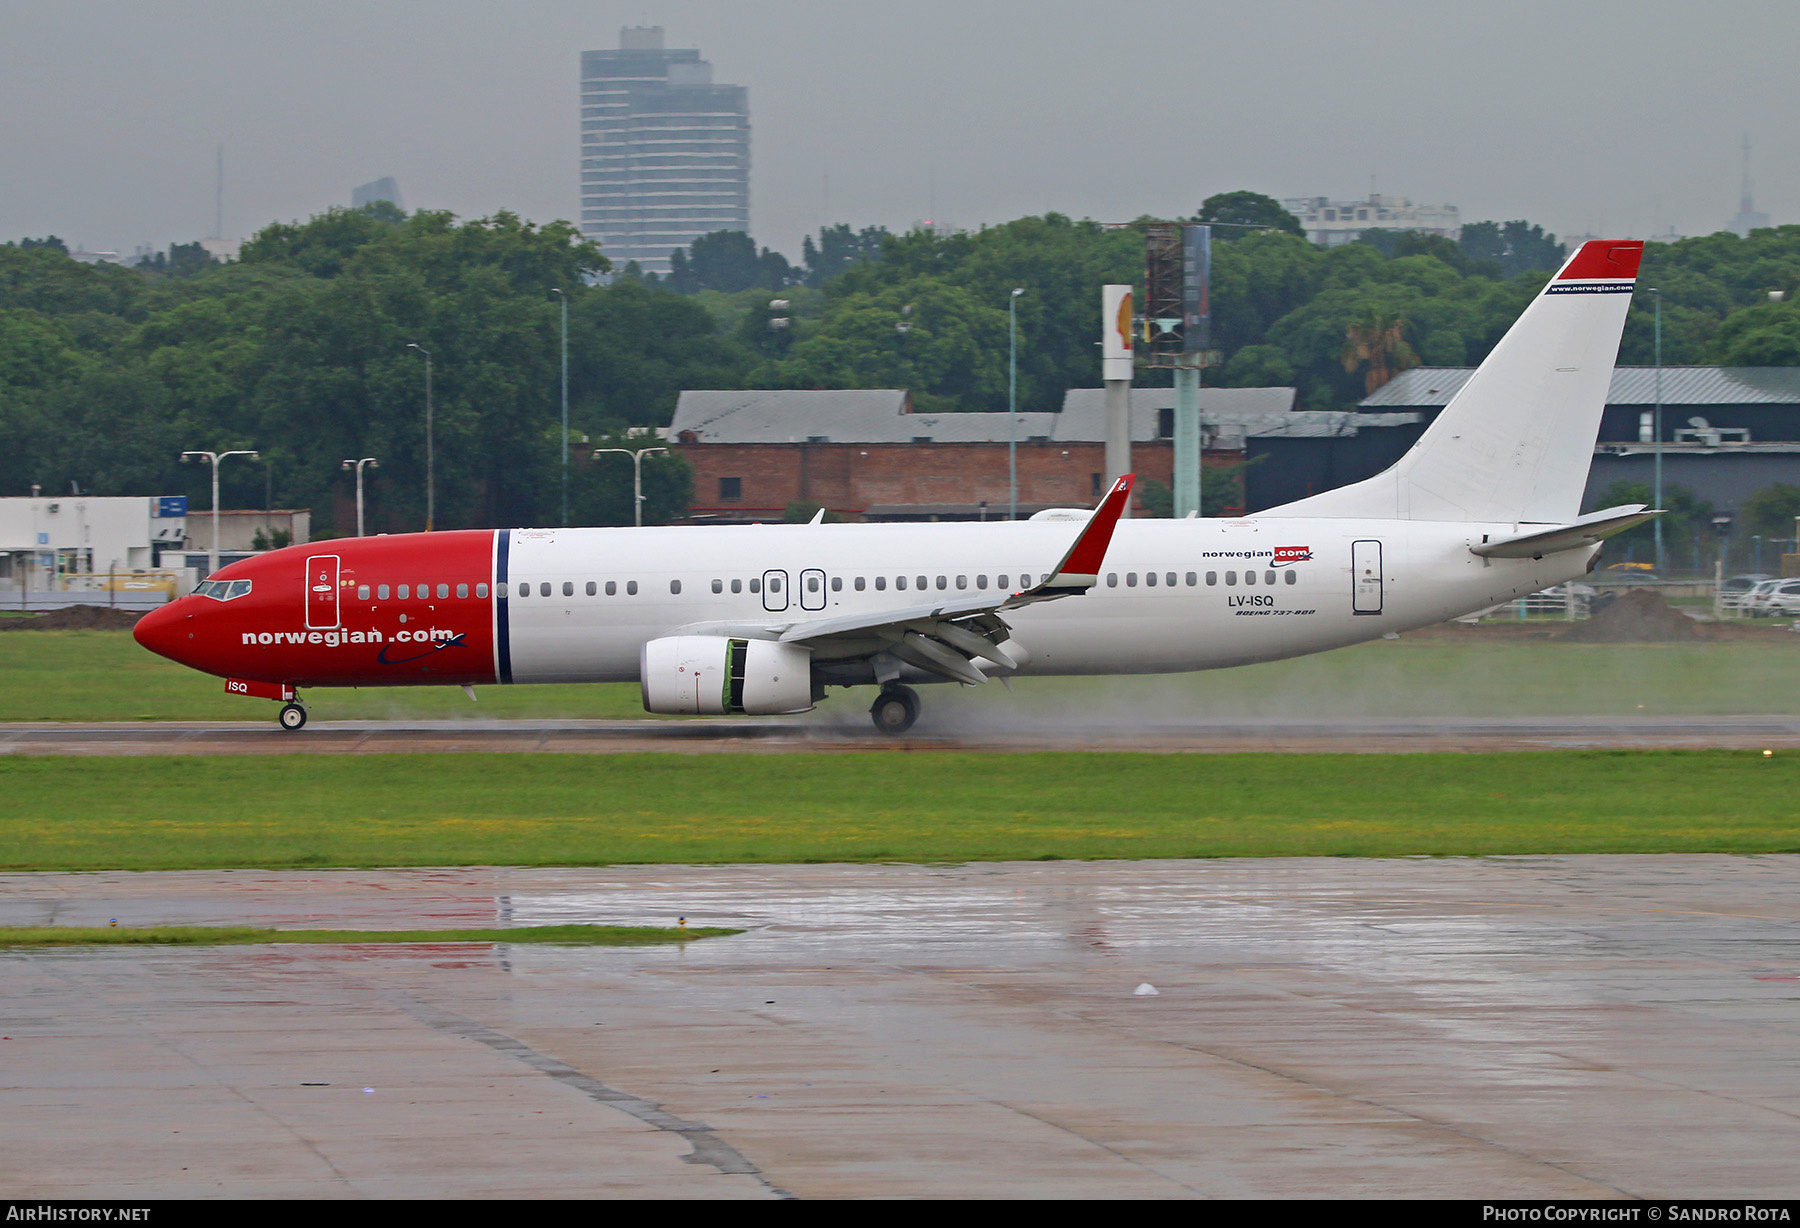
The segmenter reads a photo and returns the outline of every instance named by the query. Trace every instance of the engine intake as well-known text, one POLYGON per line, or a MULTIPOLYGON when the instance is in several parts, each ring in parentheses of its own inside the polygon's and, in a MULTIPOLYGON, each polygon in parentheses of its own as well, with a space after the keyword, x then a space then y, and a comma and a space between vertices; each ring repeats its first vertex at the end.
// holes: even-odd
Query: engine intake
POLYGON ((810 649, 774 641, 713 636, 673 636, 647 641, 640 654, 640 679, 644 709, 653 713, 679 715, 773 715, 803 712, 813 708, 810 649))

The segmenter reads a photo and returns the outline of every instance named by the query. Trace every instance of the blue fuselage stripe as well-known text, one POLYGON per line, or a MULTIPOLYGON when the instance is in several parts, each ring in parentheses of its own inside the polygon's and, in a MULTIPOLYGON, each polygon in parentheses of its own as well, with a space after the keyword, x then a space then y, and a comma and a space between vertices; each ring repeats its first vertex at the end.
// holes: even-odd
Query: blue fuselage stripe
POLYGON ((501 684, 513 684, 510 654, 510 640, 508 614, 508 559, 510 543, 510 531, 501 530, 497 532, 495 562, 495 612, 496 656, 498 680, 501 684))

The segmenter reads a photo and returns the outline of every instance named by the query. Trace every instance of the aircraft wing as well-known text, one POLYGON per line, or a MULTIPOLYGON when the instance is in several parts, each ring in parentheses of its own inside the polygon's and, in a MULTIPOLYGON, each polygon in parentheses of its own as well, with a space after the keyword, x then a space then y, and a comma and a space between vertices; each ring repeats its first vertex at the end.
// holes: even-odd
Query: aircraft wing
POLYGON ((1471 552, 1479 556, 1493 558, 1537 558, 1567 550, 1591 546, 1662 514, 1661 510, 1645 510, 1645 505, 1623 505, 1588 514, 1566 525, 1549 527, 1532 532, 1470 546, 1471 552))
POLYGON ((1021 663, 1003 647, 1012 629, 1002 615, 1006 610, 1083 593, 1097 583, 1104 557, 1133 485, 1134 474, 1116 481, 1055 568, 1038 584, 1018 592, 964 595, 945 601, 808 620, 746 624, 697 625, 682 629, 684 633, 746 634, 809 646, 817 660, 838 661, 888 656, 944 678, 973 685, 988 680, 975 661, 985 659, 1009 671, 1021 663))

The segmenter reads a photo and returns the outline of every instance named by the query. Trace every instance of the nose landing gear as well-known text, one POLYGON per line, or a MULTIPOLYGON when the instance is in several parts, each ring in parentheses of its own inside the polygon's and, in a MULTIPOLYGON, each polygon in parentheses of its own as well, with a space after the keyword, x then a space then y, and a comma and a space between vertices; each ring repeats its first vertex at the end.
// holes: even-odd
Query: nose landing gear
POLYGON ((282 707, 279 714, 279 723, 284 730, 295 731, 303 727, 307 719, 306 709, 299 702, 289 702, 282 707))
POLYGON ((920 710, 918 694, 911 688, 903 685, 893 684, 884 687, 870 709, 870 716, 876 728, 881 732, 890 736, 897 736, 906 733, 917 720, 920 710))

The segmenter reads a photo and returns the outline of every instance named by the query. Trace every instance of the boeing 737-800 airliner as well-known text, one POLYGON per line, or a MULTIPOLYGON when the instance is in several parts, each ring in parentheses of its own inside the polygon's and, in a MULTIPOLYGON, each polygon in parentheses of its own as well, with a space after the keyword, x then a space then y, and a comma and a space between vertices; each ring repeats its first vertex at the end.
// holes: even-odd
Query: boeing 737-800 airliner
POLYGON ((878 686, 871 715, 880 730, 903 733, 918 716, 917 681, 974 684, 1009 675, 1162 673, 1216 668, 1317 652, 1456 617, 1577 577, 1593 567, 1603 539, 1657 514, 1637 505, 1578 515, 1642 244, 1597 240, 1577 250, 1415 445, 1394 467, 1370 479, 1242 519, 1120 520, 1132 480, 1120 478, 1095 512, 1046 513, 1025 522, 475 530, 362 538, 291 547, 233 564, 137 624, 136 639, 150 650, 225 679, 228 692, 283 701, 282 726, 304 725, 300 687, 638 681, 646 710, 675 714, 781 714, 808 711, 833 687, 878 686))

